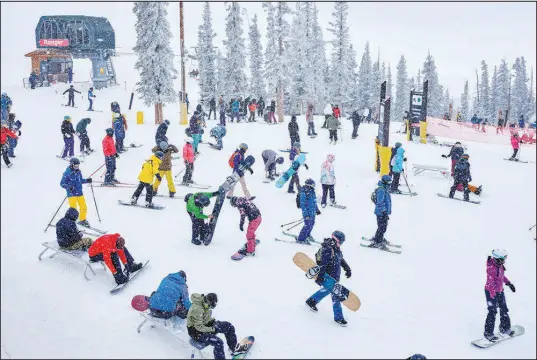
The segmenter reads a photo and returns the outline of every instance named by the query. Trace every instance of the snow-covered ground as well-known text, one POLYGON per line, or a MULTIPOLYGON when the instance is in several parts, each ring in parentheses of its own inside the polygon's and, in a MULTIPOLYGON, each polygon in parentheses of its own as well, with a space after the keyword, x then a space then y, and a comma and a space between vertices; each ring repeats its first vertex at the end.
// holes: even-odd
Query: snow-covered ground
MULTIPOLYGON (((98 91, 94 107, 105 112, 86 113, 87 100, 76 98, 77 109, 62 108, 64 85, 32 91, 19 88, 5 88, 13 100, 13 111, 23 123, 22 134, 12 169, 1 167, 1 334, 2 358, 57 357, 186 358, 191 353, 168 333, 148 329, 137 335, 136 328, 142 319, 129 304, 135 294, 150 294, 168 273, 186 270, 191 293, 217 292, 220 300, 214 317, 234 323, 239 337, 253 335, 257 338, 249 358, 404 358, 418 352, 432 358, 536 358, 536 288, 535 233, 527 230, 535 221, 536 177, 534 147, 522 148, 521 158, 534 162, 523 165, 502 160, 512 154, 509 146, 467 143, 474 182, 484 188, 480 206, 437 197, 436 192, 447 193, 451 183, 436 174, 411 175, 411 164, 449 165, 449 160, 440 157, 449 148, 409 143, 393 132, 389 143, 402 140, 408 160, 409 179, 418 197, 392 196, 393 209, 386 237, 392 242, 404 245, 402 256, 359 247, 359 238, 373 235, 376 225, 370 195, 379 179, 374 170, 374 139, 378 126, 362 124, 359 139, 350 140, 351 123, 344 119, 343 142, 329 146, 327 132, 320 128, 321 118, 316 119, 319 138, 309 139, 304 118, 299 118, 302 147, 307 152, 308 169, 299 170, 302 183, 309 176, 319 184, 321 163, 330 152, 336 155, 336 198, 346 209, 325 208, 319 216, 312 235, 319 240, 338 228, 348 235, 343 250, 354 276, 341 282, 359 296, 363 305, 357 313, 343 310, 350 326, 342 328, 333 322, 330 298, 322 302, 316 315, 303 306, 305 299, 319 288, 292 263, 292 257, 298 250, 313 255, 317 248, 276 242, 272 239, 280 234, 280 225, 302 217, 293 196, 263 181, 262 151, 268 148, 276 150, 290 147, 286 123, 270 127, 264 124, 229 124, 223 152, 200 144, 201 155, 196 163, 194 181, 217 188, 229 173, 228 158, 239 143, 246 142, 257 161, 246 180, 264 219, 257 233, 261 242, 254 257, 235 263, 229 257, 245 242, 245 234, 238 229, 239 213, 226 202, 220 216, 213 242, 209 247, 196 247, 190 243, 191 224, 182 199, 155 198, 155 202, 167 208, 163 211, 118 206, 117 199, 129 199, 134 189, 93 187, 102 223, 98 221, 90 187, 84 186, 91 225, 124 235, 129 249, 137 261, 152 260, 145 271, 122 292, 112 297, 109 292, 115 282, 110 274, 99 271, 89 282, 82 279, 83 266, 64 257, 37 261, 42 242, 55 240, 55 228, 42 232, 66 194, 59 183, 67 163, 56 158, 63 146, 60 127, 64 115, 69 114, 75 123, 87 115, 93 119, 88 128, 93 148, 98 149, 80 166, 84 176, 88 176, 104 162, 101 143, 111 119, 109 104, 116 99, 127 114, 129 126, 126 141, 144 143, 142 148, 130 149, 118 159, 117 179, 135 184, 143 161, 150 156, 155 130, 152 109, 144 109, 136 98, 132 111, 127 111, 130 94, 136 78, 132 66, 135 57, 120 57, 115 60, 122 86, 98 91), (487 309, 484 294, 486 256, 496 247, 508 250, 507 275, 516 286, 516 294, 505 289, 512 323, 525 326, 526 335, 485 350, 474 348, 469 342, 482 336, 487 309), (136 125, 137 110, 145 110, 145 125, 136 125)), ((172 144, 183 147, 184 127, 179 125, 178 105, 170 105, 164 111, 171 124, 167 134, 172 144)), ((196 104, 195 80, 189 80, 191 105, 196 104)), ((174 161, 174 174, 182 168, 182 161, 174 161)), ((76 84, 86 97, 87 85, 76 84)), ((54 223, 66 212, 65 203, 54 223)), ((178 196, 189 192, 178 186, 178 196)), ((167 193, 165 181, 159 193, 167 193)), ((101 171, 92 177, 100 181, 101 171)), ((210 120, 207 131, 217 122, 210 120)), ((235 194, 243 194, 239 185, 235 194)), ((392 132, 400 127, 393 123, 392 132)))

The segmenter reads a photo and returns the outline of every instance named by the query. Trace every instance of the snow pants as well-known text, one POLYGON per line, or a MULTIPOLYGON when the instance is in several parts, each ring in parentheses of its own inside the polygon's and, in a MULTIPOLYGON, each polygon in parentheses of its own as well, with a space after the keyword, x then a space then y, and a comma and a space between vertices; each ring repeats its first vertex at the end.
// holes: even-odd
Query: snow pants
POLYGON ((88 133, 82 133, 79 135, 80 143, 80 150, 81 154, 85 149, 89 150, 91 148, 90 144, 90 140, 87 134, 88 133))
POLYGON ((382 241, 383 241, 385 232, 386 232, 388 224, 388 220, 389 216, 386 214, 382 214, 384 215, 377 215, 377 230, 374 237, 371 241, 378 243, 382 241))
POLYGON ((294 136, 290 135, 291 146, 290 147, 292 148, 294 143, 296 142, 300 142, 300 140, 299 136, 294 136))
POLYGON ((313 300, 317 303, 318 303, 323 299, 330 294, 332 298, 333 305, 334 321, 343 320, 343 315, 342 310, 341 303, 338 297, 337 297, 324 287, 321 287, 321 289, 314 293, 308 300, 312 299, 313 300))
POLYGON ((214 116, 214 120, 216 120, 216 109, 214 108, 210 108, 210 110, 208 116, 208 120, 210 120, 211 112, 214 116))
POLYGON ((185 174, 183 178, 183 182, 185 183, 191 180, 192 178, 194 167, 194 163, 190 163, 187 161, 185 161, 185 174))
POLYGON ((214 359, 226 359, 222 340, 215 334, 221 333, 225 335, 226 341, 229 349, 234 350, 237 344, 237 339, 234 326, 230 323, 225 321, 215 321, 214 327, 215 329, 215 333, 204 333, 194 340, 206 346, 210 345, 214 347, 214 359))
POLYGON ((255 232, 259 226, 261 224, 262 220, 261 216, 258 216, 258 217, 250 221, 247 230, 246 234, 247 242, 247 252, 251 253, 255 251, 256 240, 256 236, 255 232))
POLYGON ((494 298, 491 298, 489 291, 485 289, 485 293, 487 302, 488 312, 485 323, 485 327, 484 336, 491 335, 494 333, 495 321, 497 311, 498 306, 500 310, 500 327, 499 325, 500 332, 508 330, 511 328, 510 318, 508 313, 508 309, 506 303, 504 291, 497 293, 494 298))
POLYGON ((199 219, 192 213, 188 212, 190 217, 192 221, 192 243, 197 244, 195 245, 200 245, 200 241, 204 239, 208 226, 203 219, 199 219))
POLYGON ((263 117, 263 107, 259 106, 258 111, 258 116, 263 117))
POLYGON ((461 185, 462 183, 464 193, 463 198, 466 201, 470 200, 469 199, 469 195, 470 191, 468 187, 468 181, 464 180, 455 179, 453 184, 450 190, 449 197, 452 198, 453 198, 456 190, 460 183, 461 185))
POLYGON ((315 130, 314 124, 315 125, 313 121, 309 122, 308 123, 308 127, 307 132, 308 136, 311 136, 316 135, 315 130))
POLYGON ((337 129, 335 130, 329 130, 329 134, 330 140, 331 141, 337 142, 338 139, 337 134, 337 129))
POLYGON ((315 223, 315 219, 314 217, 304 218, 304 225, 300 232, 297 240, 300 241, 305 241, 311 234, 313 227, 315 223))
MULTIPOLYGON (((248 189, 243 175, 239 179, 239 183, 240 183, 245 197, 248 199, 252 198, 251 197, 251 195, 248 189)), ((236 182, 230 189, 227 194, 227 197, 232 197, 234 193, 234 189, 236 185, 236 182)))
POLYGON ((11 164, 11 163, 8 156, 8 147, 6 144, 2 144, 4 145, 1 145, 1 149, 2 157, 7 167, 8 166, 11 164))
POLYGON ((75 208, 76 209, 78 204, 79 216, 79 220, 82 221, 86 220, 87 212, 87 206, 84 195, 80 195, 82 196, 74 196, 68 197, 68 201, 69 207, 75 208))
POLYGON ((64 248, 71 251, 76 250, 82 250, 87 251, 91 245, 92 245, 93 241, 91 238, 85 237, 87 238, 83 238, 69 246, 65 247, 64 248))
POLYGON ((64 150, 62 156, 62 158, 64 158, 68 155, 71 157, 75 156, 74 155, 74 139, 72 135, 70 136, 72 137, 64 137, 64 150))
POLYGON ((119 152, 124 152, 125 150, 123 140, 124 142, 124 137, 120 137, 116 136, 115 146, 118 153, 119 152))
POLYGON ((10 157, 14 157, 14 150, 16 147, 18 143, 18 139, 9 137, 7 138, 8 150, 8 156, 10 157))
POLYGON ((220 112, 220 117, 219 122, 220 120, 220 125, 225 126, 226 126, 225 117, 226 117, 225 112, 220 112))
POLYGON ((150 203, 152 202, 153 192, 152 184, 148 183, 140 182, 133 195, 133 199, 134 198, 138 199, 142 192, 145 187, 146 193, 146 202, 150 203))
POLYGON ((88 99, 89 101, 89 106, 88 111, 93 111, 92 105, 93 107, 93 101, 92 99, 88 99))
POLYGON ((116 158, 113 156, 106 156, 105 159, 106 172, 105 175, 105 183, 111 183, 115 178, 116 162, 116 158))
POLYGON ((322 197, 321 204, 326 205, 328 192, 330 192, 330 199, 332 203, 335 202, 335 190, 334 192, 335 185, 322 184, 322 197))
POLYGON ((248 120, 250 122, 254 122, 255 120, 255 111, 250 111, 250 116, 248 120))
POLYGON ((519 150, 518 148, 512 150, 514 151, 512 156, 510 157, 513 159, 515 158, 519 150))
MULTIPOLYGON (((392 172, 393 176, 391 185, 390 190, 391 192, 398 191, 401 173, 402 172, 392 172)), ((410 189, 409 190, 410 192, 410 189)))
POLYGON ((236 116, 237 119, 237 122, 241 121, 240 120, 239 111, 232 111, 231 114, 231 120, 229 121, 233 122, 233 120, 236 116))
POLYGON ((199 152, 198 151, 198 146, 202 137, 202 135, 200 134, 192 134, 193 142, 193 148, 195 153, 199 152))
POLYGON ((269 111, 268 114, 268 121, 269 123, 274 122, 272 123, 277 123, 277 121, 275 117, 275 115, 273 111, 269 111))
MULTIPOLYGON (((118 272, 122 272, 121 262, 128 264, 133 264, 134 260, 130 253, 126 247, 122 248, 124 249, 119 249, 115 252, 111 253, 111 259, 114 269, 118 272)), ((93 262, 104 261, 103 255, 104 254, 100 253, 92 257, 90 257, 90 261, 93 262)), ((113 273, 113 268, 109 270, 113 273)))
POLYGON ((289 183, 288 192, 293 192, 294 190, 294 186, 296 183, 297 190, 300 191, 301 185, 300 187, 300 182, 299 178, 298 173, 295 172, 292 176, 289 183))
MULTIPOLYGON (((161 177, 161 179, 165 177, 166 177, 168 188, 170 193, 175 193, 176 191, 175 185, 173 181, 172 175, 172 171, 170 170, 159 170, 159 173, 161 177)), ((157 192, 159 187, 161 183, 157 178, 153 184, 153 188, 154 192, 157 192)))
POLYGON ((68 98, 68 102, 67 106, 71 106, 73 107, 75 106, 74 101, 74 94, 73 96, 69 96, 68 98))
POLYGON ((353 127, 352 138, 356 138, 358 136, 358 132, 359 124, 357 123, 353 123, 353 127))

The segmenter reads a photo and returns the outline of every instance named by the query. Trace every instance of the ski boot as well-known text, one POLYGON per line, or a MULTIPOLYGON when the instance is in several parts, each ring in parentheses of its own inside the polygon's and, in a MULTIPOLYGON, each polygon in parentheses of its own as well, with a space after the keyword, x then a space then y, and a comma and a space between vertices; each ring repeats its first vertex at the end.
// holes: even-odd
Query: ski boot
POLYGON ((501 335, 512 337, 515 333, 515 331, 510 329, 506 329, 508 330, 500 330, 500 334, 503 334, 501 335))
POLYGON ((238 253, 246 257, 254 257, 255 255, 255 251, 250 253, 251 252, 247 252, 246 247, 246 245, 238 251, 238 253))
POLYGON ((106 181, 102 183, 102 186, 117 186, 115 185, 117 184, 112 181, 108 182, 106 181))
POLYGON ((127 263, 126 268, 128 272, 132 274, 133 273, 139 270, 143 267, 143 264, 141 263, 127 263))
POLYGON ((385 242, 383 241, 375 242, 377 241, 372 241, 370 245, 368 245, 368 247, 373 248, 377 248, 383 250, 387 250, 387 246, 385 242))
POLYGON ((154 208, 154 204, 152 202, 148 202, 146 201, 145 207, 148 208, 152 209, 154 208))
POLYGON ((293 189, 289 189, 287 192, 291 194, 295 194, 296 193, 293 189))
POLYGON ((492 334, 488 335, 490 334, 486 334, 484 335, 485 339, 486 339, 491 342, 495 342, 499 340, 499 339, 496 335, 492 334))
POLYGON ((327 204, 326 203, 322 203, 321 206, 322 208, 326 208, 327 204))
POLYGON ((347 321, 344 319, 338 319, 340 320, 335 320, 335 322, 344 327, 347 326, 347 321))
POLYGON ((133 205, 137 205, 137 200, 139 199, 133 196, 131 199, 130 204, 133 205))
POLYGON ((482 185, 480 185, 475 192, 476 195, 480 195, 482 191, 482 185))
POLYGON ((248 352, 249 348, 250 348, 251 344, 240 344, 238 342, 234 350, 232 352, 230 348, 230 352, 232 356, 236 356, 248 352))
POLYGON ((198 245, 198 246, 202 244, 201 241, 196 239, 197 240, 193 240, 191 241, 194 245, 198 245))
POLYGON ((90 225, 88 221, 86 220, 80 220, 82 221, 78 221, 78 224, 85 227, 90 227, 90 225))
POLYGON ((174 198, 175 192, 171 192, 170 190, 169 195, 170 198, 174 198))
POLYGON ((114 178, 114 180, 113 178, 111 182, 115 184, 121 183, 118 181, 120 180, 118 180, 114 178))
POLYGON ((318 312, 318 308, 316 306, 317 302, 313 299, 311 298, 307 300, 306 300, 305 304, 309 307, 311 311, 316 312, 318 312))

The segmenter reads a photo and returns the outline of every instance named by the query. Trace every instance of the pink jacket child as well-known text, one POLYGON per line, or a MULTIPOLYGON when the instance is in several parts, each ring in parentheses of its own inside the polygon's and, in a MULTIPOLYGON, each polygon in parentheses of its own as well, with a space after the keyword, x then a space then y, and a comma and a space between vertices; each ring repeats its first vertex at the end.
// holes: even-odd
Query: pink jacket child
POLYGON ((513 148, 514 151, 512 156, 511 156, 510 160, 515 160, 515 158, 519 150, 520 146, 520 139, 518 133, 517 134, 516 132, 512 134, 511 139, 511 144, 513 148))
POLYGON ((485 288, 489 293, 491 298, 495 298, 496 294, 503 291, 503 284, 509 285, 511 283, 508 279, 504 274, 505 270, 506 270, 503 264, 499 265, 490 255, 487 260, 487 279, 486 283, 485 288))
POLYGON ((238 208, 240 215, 240 222, 239 227, 241 231, 244 231, 244 226, 245 218, 248 217, 249 222, 246 235, 247 243, 243 248, 238 251, 239 254, 246 256, 255 256, 256 236, 255 232, 261 223, 262 220, 260 211, 252 201, 248 200, 244 197, 237 197, 233 196, 230 200, 231 206, 238 208))

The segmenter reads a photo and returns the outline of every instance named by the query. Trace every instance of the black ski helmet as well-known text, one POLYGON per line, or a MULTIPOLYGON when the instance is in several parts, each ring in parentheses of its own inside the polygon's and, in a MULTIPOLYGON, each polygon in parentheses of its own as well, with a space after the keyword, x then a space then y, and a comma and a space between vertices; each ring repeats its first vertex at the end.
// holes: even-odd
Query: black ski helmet
POLYGON ((164 154, 162 151, 156 151, 155 154, 156 157, 161 160, 163 159, 165 155, 164 154))
POLYGON ((284 158, 283 157, 279 157, 276 159, 276 163, 281 164, 285 163, 284 162, 284 158))
POLYGON ((111 128, 107 128, 106 130, 106 134, 111 137, 114 135, 114 130, 111 128))
POLYGON ((80 165, 80 160, 78 158, 74 157, 73 156, 70 160, 70 165, 80 165))
POLYGON ((205 301, 205 303, 212 309, 214 309, 216 307, 218 300, 217 295, 214 293, 209 293, 204 297, 205 301))
POLYGON ((230 203, 232 206, 235 206, 237 199, 236 195, 235 197, 234 195, 232 198, 231 196, 230 203))
POLYGON ((181 270, 178 272, 181 276, 182 276, 186 283, 187 279, 187 276, 185 271, 181 270))
POLYGON ((210 203, 210 201, 208 197, 202 193, 200 193, 196 195, 195 200, 195 205, 199 207, 205 207, 209 205, 210 203))
POLYGON ((336 239, 338 240, 340 245, 342 245, 345 241, 345 234, 341 231, 337 230, 332 233, 332 238, 336 239))
POLYGON ((305 181, 305 186, 312 187, 310 188, 315 188, 315 181, 312 179, 310 178, 305 181))

